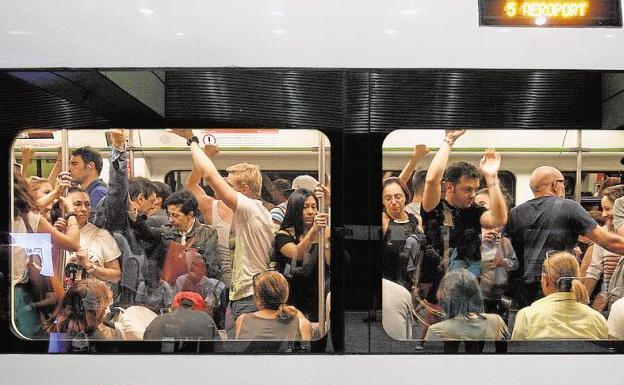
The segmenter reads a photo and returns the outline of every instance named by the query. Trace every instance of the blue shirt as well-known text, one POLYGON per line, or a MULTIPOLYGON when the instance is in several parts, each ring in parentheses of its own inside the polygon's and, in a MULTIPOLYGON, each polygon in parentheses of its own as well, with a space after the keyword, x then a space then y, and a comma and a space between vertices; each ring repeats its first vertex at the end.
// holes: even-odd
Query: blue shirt
POLYGON ((101 178, 98 178, 85 188, 85 190, 89 195, 91 205, 92 209, 91 215, 89 219, 90 221, 94 218, 95 214, 95 209, 102 198, 107 195, 107 189, 108 189, 106 185, 101 178))

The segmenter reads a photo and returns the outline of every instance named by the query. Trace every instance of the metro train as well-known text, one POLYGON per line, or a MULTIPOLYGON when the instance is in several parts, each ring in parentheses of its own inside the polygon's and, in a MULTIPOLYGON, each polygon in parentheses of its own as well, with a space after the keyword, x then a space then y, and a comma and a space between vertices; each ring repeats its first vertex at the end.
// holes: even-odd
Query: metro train
MULTIPOLYGON (((70 147, 91 143, 106 154, 107 145, 101 128, 136 127, 131 145, 136 148, 134 172, 179 188, 192 164, 185 145, 163 141, 165 127, 190 127, 200 130, 231 128, 320 130, 331 147, 332 220, 335 230, 332 246, 345 255, 332 260, 332 351, 341 357, 139 355, 55 356, 41 354, 41 345, 18 340, 4 330, 7 342, 2 352, 35 354, 2 355, 0 364, 7 377, 17 383, 65 383, 160 383, 173 372, 178 381, 272 381, 276 376, 301 383, 448 382, 456 375, 463 382, 525 384, 535 381, 575 383, 591 374, 593 381, 611 382, 623 374, 617 356, 604 355, 619 350, 617 344, 570 341, 512 344, 512 353, 558 353, 562 355, 483 357, 439 356, 436 348, 414 357, 414 344, 393 341, 382 332, 373 293, 380 280, 378 231, 382 169, 399 173, 415 144, 425 143, 433 151, 419 167, 427 167, 442 138, 440 128, 468 127, 469 131, 450 156, 476 163, 485 147, 494 146, 503 154, 501 180, 507 181, 516 205, 530 198, 527 179, 534 165, 549 164, 561 169, 569 183, 565 194, 591 208, 597 184, 606 176, 622 176, 623 135, 624 117, 624 33, 621 21, 621 0, 558 1, 548 10, 539 2, 421 0, 321 2, 206 2, 194 0, 182 4, 163 1, 53 2, 35 1, 4 4, 0 20, 0 123, 6 139, 26 129, 86 129, 89 135, 70 130, 70 147), (584 10, 603 9, 603 13, 562 18, 553 9, 579 9, 582 2, 584 10), (50 368, 61 369, 64 375, 50 375, 50 368), (519 9, 511 20, 504 10, 519 9)), ((288 177, 317 171, 316 134, 311 135, 305 149, 291 143, 280 149, 269 141, 248 146, 220 144, 219 169, 240 159, 257 163, 271 175, 288 177)), ((54 162, 55 151, 38 141, 18 140, 14 149, 19 160, 21 144, 33 145, 42 161, 33 163, 30 174, 45 175, 54 162)), ((160 347, 127 346, 128 351, 159 353, 160 347)), ((0 155, 9 165, 11 144, 5 144, 0 155)), ((9 190, 4 189, 0 201, 10 202, 9 190)), ((2 229, 9 229, 6 217, 2 229)))

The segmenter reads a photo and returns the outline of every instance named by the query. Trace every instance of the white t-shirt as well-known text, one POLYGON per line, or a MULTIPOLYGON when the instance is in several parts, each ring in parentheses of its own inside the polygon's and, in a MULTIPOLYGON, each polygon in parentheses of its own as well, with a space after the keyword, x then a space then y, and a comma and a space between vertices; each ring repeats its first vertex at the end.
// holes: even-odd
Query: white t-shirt
POLYGON ((624 339, 624 298, 621 298, 612 304, 607 322, 608 331, 609 335, 621 340, 624 339))
POLYGON ((238 192, 237 197, 237 207, 233 216, 232 225, 235 230, 235 250, 232 256, 232 279, 230 295, 230 300, 236 300, 253 295, 252 277, 257 273, 267 271, 273 250, 274 234, 274 228, 271 216, 260 200, 253 200, 238 192))
MULTIPOLYGON (((80 249, 87 250, 88 252, 90 261, 99 266, 104 267, 106 263, 113 261, 121 256, 121 252, 111 234, 106 229, 101 229, 90 223, 88 223, 80 229, 80 249)), ((73 254, 69 259, 68 257, 68 262, 75 262, 75 255, 73 254)))

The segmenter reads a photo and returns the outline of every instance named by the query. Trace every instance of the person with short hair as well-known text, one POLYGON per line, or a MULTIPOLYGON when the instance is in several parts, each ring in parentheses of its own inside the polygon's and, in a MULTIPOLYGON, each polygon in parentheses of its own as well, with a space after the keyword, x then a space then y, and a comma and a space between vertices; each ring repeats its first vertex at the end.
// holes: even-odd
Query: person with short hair
POLYGON ((262 179, 259 166, 246 163, 235 164, 227 168, 228 175, 225 179, 220 175, 212 160, 207 156, 199 145, 199 140, 190 129, 172 129, 172 132, 185 139, 190 148, 194 163, 198 170, 206 180, 215 193, 233 213, 232 223, 236 233, 235 249, 232 255, 232 280, 230 290, 230 295, 232 315, 235 320, 240 314, 256 311, 252 278, 253 274, 267 270, 273 251, 274 230, 271 216, 260 200, 262 179))
POLYGON ((503 231, 503 235, 510 238, 518 259, 519 267, 511 276, 515 299, 521 306, 527 306, 542 296, 541 281, 541 271, 546 253, 552 250, 572 252, 581 234, 609 251, 619 254, 624 254, 624 238, 599 227, 596 222, 579 203, 565 198, 565 179, 560 171, 551 166, 540 166, 532 172, 529 183, 535 198, 515 207, 510 211, 509 220, 503 231))
POLYGON ((285 213, 288 199, 292 192, 294 191, 291 187, 291 183, 284 179, 277 179, 273 181, 273 195, 276 206, 270 210, 270 214, 272 218, 273 222, 276 226, 280 226, 284 218, 285 213))
POLYGON ((602 314, 588 306, 589 298, 586 287, 580 282, 578 261, 570 252, 561 251, 547 255, 543 263, 541 279, 541 287, 545 296, 519 311, 516 316, 512 340, 569 339, 608 339, 608 330, 607 323, 602 314))
POLYGON ((146 221, 147 224, 152 227, 159 227, 165 225, 169 223, 169 218, 165 208, 164 203, 171 193, 171 187, 165 183, 157 181, 151 181, 152 184, 155 190, 155 198, 152 209, 149 211, 147 220, 146 221))
MULTIPOLYGON (((206 303, 206 310, 215 320, 215 309, 222 309, 221 294, 225 288, 225 284, 217 279, 213 278, 208 278, 205 264, 201 258, 197 256, 192 262, 188 273, 180 276, 176 279, 175 286, 175 292, 194 292, 200 294, 206 303)), ((224 315, 221 311, 217 311, 220 320, 224 315)))
POLYGON ((444 321, 429 326, 425 340, 468 341, 497 341, 507 339, 509 335, 508 328, 502 318, 496 314, 485 314, 482 294, 476 277, 465 269, 458 269, 449 272, 442 278, 437 294, 440 303, 444 313, 444 321))
MULTIPOLYGON (((445 271, 457 268, 468 268, 478 278, 481 274, 480 234, 483 228, 497 228, 507 223, 507 207, 499 185, 498 173, 501 157, 494 149, 487 149, 478 168, 466 162, 458 161, 446 166, 453 144, 465 133, 465 129, 446 131, 444 140, 439 150, 435 155, 427 172, 421 207, 424 232, 428 241, 442 257, 445 271), (481 176, 489 187, 490 210, 475 203, 476 194, 479 189, 481 176), (443 199, 442 197, 442 182, 445 186, 443 199)), ((434 283, 434 291, 439 278, 434 283)))
POLYGON ((135 298, 135 302, 148 308, 157 314, 167 311, 172 305, 174 291, 166 280, 161 279, 162 269, 159 268, 157 261, 148 259, 143 267, 143 274, 144 280, 140 282, 137 291, 135 298))
POLYGON ((143 335, 143 341, 168 339, 194 341, 200 341, 221 340, 220 335, 214 320, 206 313, 204 300, 199 294, 192 292, 180 292, 175 295, 172 305, 172 312, 159 315, 148 325, 143 335))
POLYGON ((307 341, 312 339, 312 327, 310 323, 299 310, 292 306, 287 305, 289 293, 288 283, 283 275, 275 271, 266 271, 254 275, 253 286, 257 311, 240 315, 236 320, 235 333, 236 339, 251 340, 307 341))
POLYGON ((420 169, 416 169, 417 164, 431 151, 423 144, 417 144, 414 148, 410 158, 399 175, 399 179, 411 187, 412 197, 411 201, 406 204, 405 211, 416 216, 422 227, 422 219, 420 216, 420 205, 422 201, 427 170, 420 169))
MULTIPOLYGON (((79 184, 88 194, 93 207, 97 207, 100 201, 107 193, 107 186, 100 177, 103 166, 102 158, 99 152, 95 149, 89 146, 85 146, 72 151, 69 163, 68 170, 73 181, 79 184)), ((90 220, 94 219, 93 215, 90 220)))

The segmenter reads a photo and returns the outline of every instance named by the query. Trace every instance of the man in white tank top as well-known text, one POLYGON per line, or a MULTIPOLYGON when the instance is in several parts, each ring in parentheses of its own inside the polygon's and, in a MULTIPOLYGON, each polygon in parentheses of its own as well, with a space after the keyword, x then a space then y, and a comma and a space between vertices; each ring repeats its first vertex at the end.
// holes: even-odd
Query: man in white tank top
POLYGON ((198 138, 193 135, 192 130, 186 129, 175 129, 171 131, 187 140, 196 168, 215 192, 216 197, 222 201, 233 213, 232 224, 236 232, 236 247, 232 257, 232 278, 230 290, 231 309, 234 320, 241 314, 256 311, 253 295, 253 276, 268 269, 271 256, 273 252, 273 243, 274 237, 272 220, 269 213, 259 199, 261 191, 262 180, 259 167, 255 165, 244 163, 233 165, 227 169, 228 173, 227 179, 222 177, 213 163, 200 146, 198 138))

